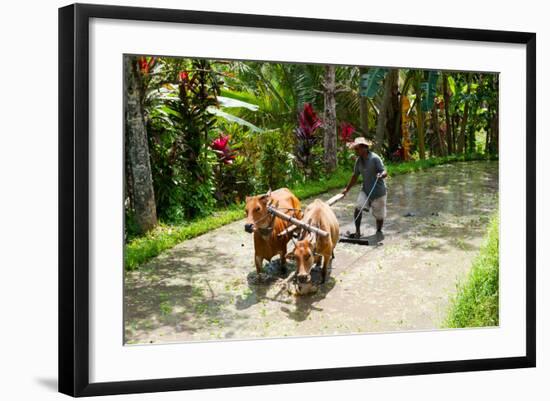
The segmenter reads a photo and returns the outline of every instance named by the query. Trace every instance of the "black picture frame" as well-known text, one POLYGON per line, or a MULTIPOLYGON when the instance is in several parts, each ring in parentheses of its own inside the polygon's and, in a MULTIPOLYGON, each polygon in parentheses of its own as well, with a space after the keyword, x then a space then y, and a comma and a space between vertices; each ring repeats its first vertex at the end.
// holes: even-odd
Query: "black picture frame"
POLYGON ((411 375, 535 367, 536 361, 535 277, 536 211, 535 151, 536 141, 536 37, 534 33, 440 27, 257 15, 98 5, 74 4, 59 9, 59 343, 59 391, 72 396, 86 396, 243 386, 411 375), (526 352, 524 356, 516 357, 386 365, 275 372, 269 372, 114 382, 90 383, 89 378, 89 193, 89 133, 88 129, 89 91, 89 22, 91 18, 150 21, 293 30, 330 32, 523 44, 526 48, 526 142, 527 162, 525 167, 526 181, 526 352))

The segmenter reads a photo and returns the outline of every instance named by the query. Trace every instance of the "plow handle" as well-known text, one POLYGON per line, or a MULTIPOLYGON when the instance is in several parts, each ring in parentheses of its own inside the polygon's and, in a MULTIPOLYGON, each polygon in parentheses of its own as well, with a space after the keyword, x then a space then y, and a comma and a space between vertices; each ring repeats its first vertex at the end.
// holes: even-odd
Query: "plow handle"
POLYGON ((328 200, 325 202, 330 206, 331 206, 335 203, 340 200, 345 196, 343 193, 340 193, 332 197, 328 200))

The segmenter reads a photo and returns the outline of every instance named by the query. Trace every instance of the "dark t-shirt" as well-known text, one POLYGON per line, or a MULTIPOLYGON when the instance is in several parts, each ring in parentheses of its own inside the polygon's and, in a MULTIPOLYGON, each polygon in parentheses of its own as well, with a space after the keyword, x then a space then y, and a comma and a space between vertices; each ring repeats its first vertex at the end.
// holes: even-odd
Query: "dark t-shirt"
MULTIPOLYGON (((369 152, 367 158, 359 157, 357 159, 354 168, 354 175, 358 175, 361 174, 363 179, 362 188, 363 192, 368 195, 373 187, 376 180, 376 175, 384 171, 384 166, 380 157, 376 154, 370 151, 369 152)), ((386 188, 384 179, 380 178, 377 183, 376 186, 372 192, 370 199, 372 200, 380 197, 386 195, 386 188)))

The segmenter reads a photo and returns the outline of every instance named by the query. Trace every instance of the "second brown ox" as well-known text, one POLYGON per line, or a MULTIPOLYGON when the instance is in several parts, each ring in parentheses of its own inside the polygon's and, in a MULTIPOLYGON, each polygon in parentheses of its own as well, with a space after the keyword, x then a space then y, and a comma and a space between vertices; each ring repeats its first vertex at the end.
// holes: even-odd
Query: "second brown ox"
POLYGON ((311 282, 311 271, 314 261, 318 266, 322 262, 322 284, 326 281, 329 263, 334 256, 334 250, 339 239, 339 223, 331 207, 321 200, 317 199, 305 209, 303 221, 309 224, 329 233, 328 237, 325 237, 304 231, 300 239, 296 244, 295 249, 286 256, 292 258, 296 261, 296 272, 298 283, 305 284, 311 282))

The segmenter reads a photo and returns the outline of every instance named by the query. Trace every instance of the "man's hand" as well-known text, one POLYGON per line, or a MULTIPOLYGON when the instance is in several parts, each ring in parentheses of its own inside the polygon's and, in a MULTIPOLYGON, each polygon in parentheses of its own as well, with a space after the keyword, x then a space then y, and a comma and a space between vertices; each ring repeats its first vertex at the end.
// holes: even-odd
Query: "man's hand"
POLYGON ((379 173, 378 172, 377 177, 378 179, 382 178, 386 178, 387 176, 387 172, 385 171, 383 171, 379 173))
POLYGON ((341 193, 345 196, 346 196, 347 192, 354 186, 357 181, 358 175, 353 174, 348 184, 345 188, 341 193))

